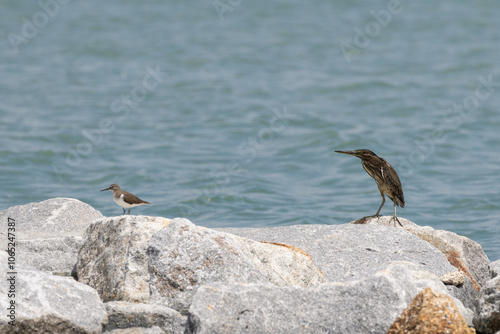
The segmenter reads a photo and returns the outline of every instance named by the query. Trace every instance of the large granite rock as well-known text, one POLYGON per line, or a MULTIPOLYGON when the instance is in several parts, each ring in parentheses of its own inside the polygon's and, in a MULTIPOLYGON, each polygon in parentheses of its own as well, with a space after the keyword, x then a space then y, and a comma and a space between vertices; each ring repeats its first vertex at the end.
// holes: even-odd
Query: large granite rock
POLYGON ((134 327, 123 329, 116 329, 104 332, 103 334, 166 334, 166 332, 161 329, 161 328, 157 326, 155 326, 148 328, 138 327, 134 327))
MULTIPOLYGON (((410 221, 403 218, 399 218, 404 227, 403 228, 424 240, 441 251, 447 258, 450 263, 459 270, 465 273, 470 279, 476 290, 480 291, 481 287, 491 278, 490 265, 489 260, 480 245, 470 239, 452 232, 443 230, 437 230, 428 226, 420 226, 410 221)), ((368 218, 363 221, 364 224, 372 224, 388 226, 394 225, 390 220, 391 216, 384 216, 379 218, 368 218)))
POLYGON ((435 292, 430 288, 426 288, 418 294, 411 303, 397 319, 390 328, 387 334, 413 333, 453 333, 474 334, 475 330, 469 328, 466 322, 449 296, 445 294, 435 292))
MULTIPOLYGON (((457 271, 444 254, 434 246, 410 232, 402 228, 395 228, 391 222, 390 226, 371 224, 367 225, 359 224, 327 225, 301 225, 266 228, 225 228, 217 230, 238 235, 256 240, 261 240, 286 243, 303 249, 312 257, 319 268, 325 275, 329 281, 345 281, 359 279, 370 275, 382 269, 394 261, 406 261, 422 265, 428 271, 440 277, 448 273, 457 271)), ((479 296, 468 276, 465 283, 461 286, 447 286, 450 295, 460 299, 468 309, 474 310, 476 301, 479 296)), ((414 224, 404 218, 399 218, 405 225, 414 224)), ((387 217, 381 217, 382 222, 387 217)))
POLYGON ((500 260, 497 260, 490 263, 490 269, 492 274, 492 278, 498 276, 500 276, 500 260))
MULTIPOLYGON (((430 287, 446 294, 446 289, 437 276, 423 270, 421 266, 405 262, 397 262, 390 265, 385 269, 362 279, 352 281, 323 284, 308 288, 294 287, 284 287, 256 284, 236 284, 214 283, 200 287, 189 310, 187 333, 339 333, 386 333, 394 321, 422 289, 430 287)), ((460 301, 453 299, 463 311, 466 311, 460 301)))
POLYGON ((132 303, 120 301, 113 301, 105 304, 108 315, 108 323, 105 330, 122 329, 138 327, 139 328, 150 328, 156 326, 162 329, 165 333, 174 334, 183 334, 187 321, 186 317, 176 311, 165 306, 150 304, 132 303))
POLYGON ((0 252, 0 259, 2 266, 0 277, 1 282, 0 287, 0 308, 4 311, 11 307, 11 300, 15 301, 15 321, 13 326, 8 323, 12 319, 6 316, 6 311, 0 318, 0 332, 5 334, 12 333, 100 333, 107 320, 106 310, 95 290, 86 285, 76 282, 72 278, 58 276, 34 270, 24 269, 19 266, 14 267, 18 274, 13 275, 8 272, 13 268, 6 268, 7 258, 4 252, 0 252), (8 291, 12 292, 16 295, 9 297, 8 291), (16 280, 11 280, 14 275, 16 280))
MULTIPOLYGON (((0 212, 0 227, 2 231, 7 231, 8 218, 14 219, 15 223, 16 235, 17 261, 28 267, 43 271, 70 274, 76 262, 77 254, 80 247, 83 234, 93 220, 103 217, 101 213, 89 205, 78 200, 70 198, 54 198, 45 201, 16 206, 7 209, 0 212)), ((6 250, 6 238, 0 238, 0 246, 6 250)))
POLYGON ((473 322, 477 330, 482 333, 495 333, 500 332, 500 275, 486 282, 481 292, 481 295, 473 322))
POLYGON ((273 284, 279 286, 291 286, 310 287, 327 281, 324 276, 314 263, 309 255, 296 247, 280 244, 263 243, 197 226, 186 219, 176 218, 171 224, 153 236, 148 250, 150 275, 151 303, 163 304, 185 313, 191 304, 193 297, 201 286, 212 282, 231 283, 252 283, 273 284))
POLYGON ((384 268, 393 261, 406 261, 422 265, 428 271, 440 276, 457 269, 450 265, 445 256, 434 247, 403 229, 383 226, 342 224, 344 225, 300 225, 265 228, 224 228, 216 230, 256 240, 289 244, 302 249, 310 255, 329 281, 334 282, 342 282, 359 279, 370 275, 384 268))
POLYGON ((170 223, 169 219, 159 217, 137 216, 120 216, 96 220, 86 231, 83 245, 78 254, 78 259, 76 267, 77 275, 80 282, 87 284, 96 289, 103 301, 125 301, 143 303, 147 303, 150 297, 147 249, 149 240, 153 234, 159 231, 170 223))

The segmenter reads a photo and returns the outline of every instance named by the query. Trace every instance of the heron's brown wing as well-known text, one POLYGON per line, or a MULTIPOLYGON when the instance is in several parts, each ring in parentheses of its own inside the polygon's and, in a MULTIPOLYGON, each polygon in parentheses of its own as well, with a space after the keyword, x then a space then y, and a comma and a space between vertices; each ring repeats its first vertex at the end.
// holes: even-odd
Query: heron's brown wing
POLYGON ((390 164, 386 162, 387 166, 385 167, 386 171, 384 174, 385 180, 390 188, 393 195, 392 201, 397 205, 404 208, 405 204, 403 191, 401 183, 399 178, 394 168, 390 164))
POLYGON ((376 160, 374 159, 369 161, 364 159, 362 162, 363 167, 368 174, 373 178, 374 178, 379 188, 397 205, 401 207, 405 205, 403 192, 400 180, 396 172, 392 166, 384 159, 376 156, 376 160))

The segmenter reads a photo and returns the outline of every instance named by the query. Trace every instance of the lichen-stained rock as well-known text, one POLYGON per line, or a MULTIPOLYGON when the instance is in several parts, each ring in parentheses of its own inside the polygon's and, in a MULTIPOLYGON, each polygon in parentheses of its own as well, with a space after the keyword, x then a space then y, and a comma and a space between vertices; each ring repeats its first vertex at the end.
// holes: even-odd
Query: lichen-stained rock
POLYGON ((146 253, 149 240, 152 235, 169 224, 169 219, 159 217, 137 216, 119 216, 96 220, 86 231, 82 247, 79 252, 76 269, 79 281, 95 288, 104 302, 116 300, 147 303, 150 295, 149 284, 148 262, 146 253))
POLYGON ((420 333, 424 333, 443 334, 447 333, 452 334, 471 334, 476 333, 474 329, 468 327, 467 323, 458 311, 456 306, 448 295, 436 292, 430 288, 424 288, 414 299, 411 303, 397 319, 392 325, 387 334, 420 333))
POLYGON ((306 253, 298 248, 287 245, 264 243, 196 226, 186 219, 175 218, 169 226, 157 233, 151 238, 148 251, 149 262, 151 297, 150 302, 165 305, 185 313, 189 307, 193 297, 200 286, 213 282, 236 283, 253 283, 272 284, 280 286, 291 286, 310 287, 326 281, 325 277, 306 253))
MULTIPOLYGON (((403 228, 429 243, 441 251, 447 258, 450 263, 459 270, 465 273, 470 279, 477 292, 491 276, 489 265, 489 261, 481 246, 477 243, 468 238, 446 230, 437 230, 428 226, 419 226, 408 220, 399 218, 404 227, 403 228)), ((364 224, 390 225, 394 225, 390 221, 391 216, 385 216, 378 218, 371 218, 366 220, 364 224)))
POLYGON ((446 292, 446 288, 442 285, 437 276, 423 270, 414 264, 405 262, 391 264, 385 269, 367 277, 354 281, 321 284, 310 288, 290 287, 279 287, 270 285, 213 283, 200 287, 189 310, 187 332, 200 334, 213 333, 361 333, 386 333, 394 321, 422 289, 429 286, 446 292))
MULTIPOLYGON (((7 231, 8 218, 15 221, 16 237, 17 262, 41 271, 63 273, 69 275, 74 267, 86 228, 96 219, 103 217, 101 213, 89 205, 76 199, 68 198, 54 198, 40 202, 36 202, 12 207, 0 212, 0 231, 7 231)), ((1 249, 6 249, 7 238, 0 238, 1 249)))
POLYGON ((496 333, 500 331, 500 276, 496 276, 496 277, 488 281, 483 288, 481 292, 481 296, 479 300, 477 309, 473 321, 475 328, 482 333, 496 333))
POLYGON ((107 320, 107 314, 104 306, 95 290, 88 286, 75 281, 73 278, 57 276, 39 271, 24 269, 18 266, 16 268, 15 280, 12 281, 12 275, 5 266, 7 259, 4 252, 0 252, 0 259, 2 266, 0 273, 0 308, 2 312, 0 319, 0 333, 5 334, 14 333, 18 334, 33 333, 100 333, 107 320), (13 319, 7 317, 7 309, 12 306, 11 301, 15 302, 15 319, 14 326, 7 323, 13 319), (16 295, 8 297, 8 289, 16 295), (14 287, 10 288, 10 283, 13 283, 14 287))
POLYGON ((110 331, 114 329, 137 328, 150 328, 156 326, 162 329, 165 333, 172 334, 180 334, 184 333, 185 326, 187 321, 186 316, 182 316, 179 312, 165 306, 152 304, 132 303, 120 301, 113 301, 104 304, 108 313, 108 323, 104 329, 110 331))

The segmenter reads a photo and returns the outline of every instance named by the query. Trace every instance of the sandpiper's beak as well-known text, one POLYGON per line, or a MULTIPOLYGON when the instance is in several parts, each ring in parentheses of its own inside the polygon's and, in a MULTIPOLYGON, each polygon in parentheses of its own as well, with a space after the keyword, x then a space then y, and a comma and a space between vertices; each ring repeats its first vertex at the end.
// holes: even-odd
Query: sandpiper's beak
POLYGON ((102 190, 101 191, 101 192, 104 191, 110 190, 110 187, 107 188, 102 190))
POLYGON ((356 156, 357 154, 353 151, 342 151, 336 150, 335 152, 343 154, 351 155, 356 156))

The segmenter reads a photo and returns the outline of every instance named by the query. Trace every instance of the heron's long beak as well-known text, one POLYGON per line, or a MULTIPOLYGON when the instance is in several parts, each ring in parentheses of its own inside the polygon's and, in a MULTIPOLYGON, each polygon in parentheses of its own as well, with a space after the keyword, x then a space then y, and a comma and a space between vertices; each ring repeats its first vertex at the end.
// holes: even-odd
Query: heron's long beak
POLYGON ((104 191, 110 190, 110 187, 107 188, 102 190, 101 191, 101 192, 104 191))
POLYGON ((357 154, 353 151, 342 151, 336 150, 335 152, 343 154, 351 155, 356 156, 357 154))

